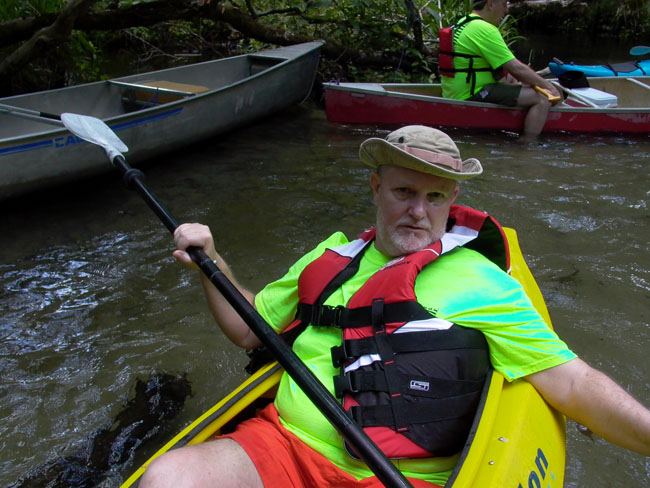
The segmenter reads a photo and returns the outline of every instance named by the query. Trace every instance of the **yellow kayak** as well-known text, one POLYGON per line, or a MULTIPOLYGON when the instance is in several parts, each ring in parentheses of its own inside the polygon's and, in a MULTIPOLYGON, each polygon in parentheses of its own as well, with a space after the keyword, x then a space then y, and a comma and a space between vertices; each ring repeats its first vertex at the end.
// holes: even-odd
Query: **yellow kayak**
MULTIPOLYGON (((459 461, 446 486, 450 488, 505 487, 515 488, 534 487, 556 488, 563 486, 565 463, 565 418, 548 405, 528 382, 521 379, 508 384, 499 373, 493 371, 477 412, 473 427, 459 461)), ((172 439, 126 480, 122 488, 135 487, 150 461, 171 449, 203 442, 216 435, 234 430, 238 422, 253 415, 256 411, 272 401, 283 370, 276 362, 262 368, 172 439)), ((512 276, 522 283, 529 297, 547 323, 552 326, 542 295, 523 258, 515 230, 505 228, 511 255, 512 276)))
MULTIPOLYGON (((472 432, 455 471, 446 486, 457 488, 486 487, 537 487, 554 488, 563 486, 565 463, 565 418, 546 403, 532 386, 524 380, 518 380, 508 384, 498 372, 493 372, 486 400, 477 414, 478 425, 472 432)), ((516 233, 513 229, 504 228, 510 248, 511 273, 523 286, 527 294, 548 325, 553 327, 541 293, 521 253, 516 233)))

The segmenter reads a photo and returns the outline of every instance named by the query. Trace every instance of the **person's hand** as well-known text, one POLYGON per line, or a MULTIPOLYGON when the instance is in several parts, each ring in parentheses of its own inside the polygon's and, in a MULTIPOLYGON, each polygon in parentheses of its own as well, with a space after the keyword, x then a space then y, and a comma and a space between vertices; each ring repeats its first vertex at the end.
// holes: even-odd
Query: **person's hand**
POLYGON ((561 102, 563 100, 562 93, 560 93, 560 91, 555 85, 551 84, 550 85, 550 89, 547 91, 549 91, 555 96, 560 97, 560 100, 552 103, 554 105, 561 102))
POLYGON ((179 226, 175 231, 173 236, 176 249, 172 254, 175 259, 184 265, 193 269, 198 269, 197 265, 193 262, 190 256, 185 250, 190 246, 201 248, 213 259, 220 259, 215 249, 212 235, 208 226, 197 223, 186 223, 179 226))
POLYGON ((563 99, 558 89, 553 84, 549 83, 545 83, 542 87, 535 87, 536 90, 543 90, 544 92, 543 94, 547 97, 552 105, 554 105, 563 101, 563 99), (554 100, 550 97, 555 97, 554 100))

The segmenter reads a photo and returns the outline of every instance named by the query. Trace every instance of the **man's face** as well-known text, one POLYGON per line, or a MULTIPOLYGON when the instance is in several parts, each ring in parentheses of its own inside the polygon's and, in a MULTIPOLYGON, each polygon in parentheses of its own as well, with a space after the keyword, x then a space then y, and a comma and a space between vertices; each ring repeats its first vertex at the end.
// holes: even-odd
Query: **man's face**
POLYGON ((395 257, 421 250, 444 235, 450 208, 458 195, 458 187, 456 182, 450 179, 435 176, 396 166, 383 165, 378 172, 372 172, 370 180, 374 201, 377 206, 377 235, 375 243, 377 249, 388 256, 395 257))

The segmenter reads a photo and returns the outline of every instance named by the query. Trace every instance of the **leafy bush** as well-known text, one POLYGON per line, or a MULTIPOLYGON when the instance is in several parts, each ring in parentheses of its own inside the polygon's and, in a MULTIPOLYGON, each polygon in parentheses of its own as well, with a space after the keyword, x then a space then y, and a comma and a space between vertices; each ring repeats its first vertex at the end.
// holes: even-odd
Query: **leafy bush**
POLYGON ((16 18, 34 16, 46 13, 53 13, 61 10, 66 5, 66 0, 3 0, 0 3, 0 21, 4 21, 11 20, 16 18))

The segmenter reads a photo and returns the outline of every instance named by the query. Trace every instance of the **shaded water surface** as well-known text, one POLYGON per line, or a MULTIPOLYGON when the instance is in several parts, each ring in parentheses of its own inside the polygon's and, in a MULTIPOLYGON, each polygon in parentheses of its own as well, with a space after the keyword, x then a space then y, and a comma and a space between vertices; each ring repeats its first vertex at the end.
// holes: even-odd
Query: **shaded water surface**
MULTIPOLYGON (((186 374, 193 391, 182 412, 129 461, 108 473, 102 486, 114 487, 169 437, 242 381, 246 356, 222 338, 206 310, 196 274, 175 264, 169 234, 137 196, 124 189, 117 174, 109 175, 18 201, 0 203, 1 277, 0 310, 0 486, 8 485, 50 459, 73 452, 118 413, 130 397, 137 380, 159 373, 186 374)), ((650 261, 648 257, 650 138, 553 136, 537 147, 521 147, 508 133, 476 134, 452 132, 465 157, 476 156, 484 163, 485 176, 463 184, 459 202, 489 211, 505 225, 518 230, 523 251, 548 303, 556 329, 579 355, 610 375, 649 406, 648 352, 650 348, 650 261)), ((169 156, 144 168, 148 183, 180 221, 201 221, 213 227, 218 247, 243 283, 256 291, 324 237, 339 228, 352 237, 373 221, 366 171, 357 160, 358 144, 367 137, 387 134, 386 128, 329 124, 319 109, 298 107, 278 116, 169 156)), ((650 480, 648 460, 581 433, 573 422, 568 424, 567 486, 619 487, 646 486, 650 480)))

